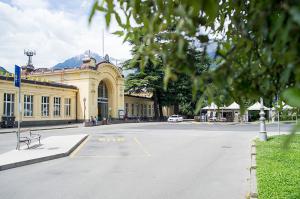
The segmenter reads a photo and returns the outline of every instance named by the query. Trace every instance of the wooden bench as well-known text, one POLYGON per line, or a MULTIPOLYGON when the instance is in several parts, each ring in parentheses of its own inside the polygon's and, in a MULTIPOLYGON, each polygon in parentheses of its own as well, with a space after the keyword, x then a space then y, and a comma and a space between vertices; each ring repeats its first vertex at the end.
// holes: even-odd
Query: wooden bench
MULTIPOLYGON (((38 140, 40 146, 41 142, 40 144, 41 135, 37 133, 32 133, 32 130, 30 129, 21 129, 20 132, 20 144, 23 143, 25 143, 29 149, 30 143, 31 145, 32 140, 38 140), (24 132, 29 132, 29 136, 21 136, 21 133, 26 133, 24 132)), ((18 133, 18 131, 15 132, 18 133)))

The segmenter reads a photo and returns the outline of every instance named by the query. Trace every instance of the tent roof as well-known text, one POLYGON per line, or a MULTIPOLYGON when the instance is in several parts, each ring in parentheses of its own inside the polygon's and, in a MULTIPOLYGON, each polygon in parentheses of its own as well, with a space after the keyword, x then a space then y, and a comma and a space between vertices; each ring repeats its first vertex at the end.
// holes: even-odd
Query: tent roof
POLYGON ((202 110, 213 110, 218 109, 218 107, 213 101, 209 106, 203 107, 202 110))
MULTIPOLYGON (((284 110, 291 110, 295 108, 289 105, 285 104, 282 108, 284 110)), ((272 110, 275 110, 277 108, 273 107, 272 106, 272 110)), ((277 105, 276 107, 278 107, 277 105)))
MULTIPOLYGON (((258 102, 256 102, 256 103, 249 107, 248 110, 260 110, 260 108, 261 104, 258 102)), ((264 105, 264 110, 269 110, 269 108, 265 106, 264 105)))
POLYGON ((239 110, 240 109, 240 105, 235 102, 232 103, 232 104, 227 107, 224 107, 224 109, 229 109, 233 110, 234 109, 239 110))
POLYGON ((289 109, 293 109, 295 108, 291 106, 286 104, 286 105, 283 106, 283 108, 284 110, 289 109))

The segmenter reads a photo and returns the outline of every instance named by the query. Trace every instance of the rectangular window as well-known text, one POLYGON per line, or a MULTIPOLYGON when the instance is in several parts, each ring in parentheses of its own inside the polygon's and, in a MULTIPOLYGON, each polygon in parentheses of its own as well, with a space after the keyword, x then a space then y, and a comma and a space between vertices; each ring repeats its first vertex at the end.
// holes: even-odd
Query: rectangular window
POLYGON ((125 114, 128 115, 128 103, 126 103, 125 106, 125 114))
POLYGON ((71 98, 65 98, 65 106, 64 104, 65 108, 65 116, 71 116, 71 98))
POLYGON ((134 104, 132 104, 132 116, 134 116, 134 104))
POLYGON ((136 104, 136 107, 137 111, 136 116, 139 116, 139 104, 136 104))
POLYGON ((144 116, 143 108, 143 104, 140 104, 141 112, 141 116, 144 116))
POLYGON ((144 104, 144 114, 147 118, 147 106, 148 105, 144 104))
POLYGON ((149 105, 148 108, 148 112, 149 116, 152 116, 151 111, 151 105, 149 105))
POLYGON ((60 115, 61 111, 60 113, 61 105, 61 98, 59 97, 54 97, 54 116, 60 116, 60 115))
POLYGON ((152 115, 155 115, 154 110, 154 105, 152 105, 152 112, 151 110, 152 115))
POLYGON ((33 116, 33 95, 24 95, 24 116, 33 116))
POLYGON ((4 116, 14 116, 14 101, 15 95, 10 93, 4 93, 4 113, 3 111, 4 116))
POLYGON ((49 116, 49 97, 47 96, 42 96, 41 109, 41 115, 45 117, 49 116))

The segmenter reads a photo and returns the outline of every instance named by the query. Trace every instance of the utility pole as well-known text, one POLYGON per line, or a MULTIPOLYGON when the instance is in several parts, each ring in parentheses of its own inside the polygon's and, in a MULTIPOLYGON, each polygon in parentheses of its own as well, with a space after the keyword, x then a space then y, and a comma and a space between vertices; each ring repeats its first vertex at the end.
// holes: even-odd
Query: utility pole
POLYGON ((84 96, 83 100, 84 104, 84 124, 86 121, 86 114, 85 116, 86 108, 86 98, 84 96))
POLYGON ((20 126, 22 114, 21 113, 21 67, 20 67, 16 65, 15 66, 15 76, 14 81, 15 87, 18 87, 18 124, 17 141, 17 150, 20 150, 20 126))
POLYGON ((260 126, 259 139, 262 141, 267 141, 267 135, 265 121, 265 115, 264 108, 263 99, 261 96, 260 101, 260 114, 259 112, 260 118, 260 126))
POLYGON ((277 94, 277 110, 278 124, 278 133, 280 136, 280 117, 279 104, 279 99, 277 94))

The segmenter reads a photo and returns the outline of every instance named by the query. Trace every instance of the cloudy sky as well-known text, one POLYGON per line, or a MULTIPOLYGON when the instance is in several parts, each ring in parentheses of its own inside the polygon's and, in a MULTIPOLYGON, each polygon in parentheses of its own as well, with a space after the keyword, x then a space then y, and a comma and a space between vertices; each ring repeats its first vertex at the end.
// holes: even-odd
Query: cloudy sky
POLYGON ((40 67, 50 67, 71 57, 82 53, 88 49, 102 55, 102 30, 105 29, 105 54, 118 59, 126 59, 130 58, 130 45, 121 43, 123 39, 109 33, 116 31, 117 27, 113 24, 109 30, 106 30, 104 20, 99 13, 94 19, 90 27, 88 24, 88 17, 93 0, 0 0, 0 25, 1 29, 0 38, 0 65, 12 72, 15 64, 22 65, 26 64, 27 58, 24 54, 24 49, 29 49, 36 50, 36 55, 33 59, 34 65, 40 67))

